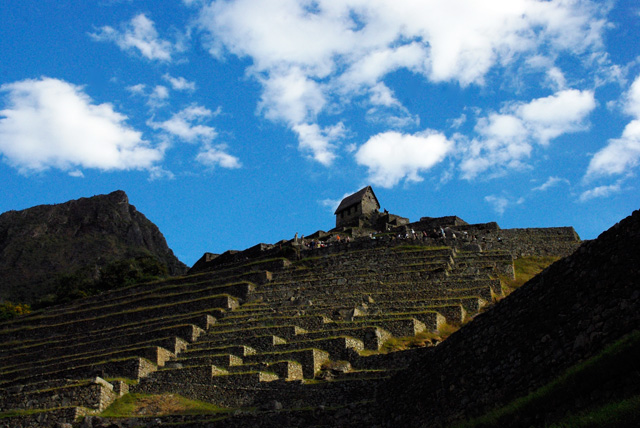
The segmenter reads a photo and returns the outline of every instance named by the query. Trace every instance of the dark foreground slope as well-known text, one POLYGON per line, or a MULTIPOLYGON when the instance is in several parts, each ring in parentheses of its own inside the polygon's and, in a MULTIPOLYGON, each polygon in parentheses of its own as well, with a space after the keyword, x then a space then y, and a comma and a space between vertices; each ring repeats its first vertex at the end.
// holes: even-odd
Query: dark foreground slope
POLYGON ((152 256, 167 266, 169 273, 178 274, 186 271, 186 266, 175 257, 158 228, 133 206, 129 204, 127 195, 122 191, 115 191, 110 194, 79 199, 56 205, 42 205, 19 211, 4 212, 0 217, 0 299, 31 303, 52 290, 56 275, 75 273, 81 269, 85 275, 96 275, 99 269, 114 260, 143 256, 152 256))
MULTIPOLYGON (((467 419, 501 406, 546 384, 570 367, 591 357, 626 334, 637 331, 640 325, 640 210, 599 236, 597 240, 585 243, 575 254, 556 263, 498 304, 453 335, 437 348, 430 349, 408 369, 393 378, 379 392, 377 409, 383 409, 379 417, 388 426, 442 426, 456 420, 467 419)), ((575 411, 589 402, 624 393, 628 396, 639 393, 640 378, 636 370, 621 378, 575 396, 564 397, 541 411, 537 421, 513 421, 513 426, 544 426, 546 415, 575 411)))

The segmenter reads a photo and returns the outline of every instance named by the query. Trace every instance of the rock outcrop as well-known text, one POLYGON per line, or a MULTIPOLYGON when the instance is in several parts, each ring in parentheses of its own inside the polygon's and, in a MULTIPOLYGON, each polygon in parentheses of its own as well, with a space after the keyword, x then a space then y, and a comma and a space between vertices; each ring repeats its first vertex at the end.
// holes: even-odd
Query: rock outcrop
POLYGON ((186 272, 186 266, 176 258, 159 229, 132 205, 124 191, 115 191, 109 194, 80 199, 54 205, 42 205, 19 211, 9 211, 0 215, 0 299, 31 303, 51 291, 56 275, 76 273, 82 268, 84 275, 97 276, 100 268, 115 260, 144 256, 152 256, 166 266, 170 274, 180 274, 186 272))

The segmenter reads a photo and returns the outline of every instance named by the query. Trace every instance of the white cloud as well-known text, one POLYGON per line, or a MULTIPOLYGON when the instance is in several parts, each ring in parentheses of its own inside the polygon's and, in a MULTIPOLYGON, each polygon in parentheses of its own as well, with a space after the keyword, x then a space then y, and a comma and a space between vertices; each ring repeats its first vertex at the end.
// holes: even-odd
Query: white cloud
POLYGON ((147 84, 138 84, 126 87, 127 91, 134 95, 139 96, 146 98, 147 105, 154 109, 162 107, 166 105, 168 100, 170 96, 169 89, 165 86, 161 85, 157 85, 149 91, 147 89, 147 84))
POLYGON ((196 160, 204 165, 212 168, 218 166, 229 169, 234 169, 239 168, 242 166, 238 158, 229 154, 226 152, 227 146, 223 145, 212 146, 207 144, 205 144, 199 154, 197 155, 196 160))
POLYGON ((586 177, 591 178, 598 176, 602 176, 623 174, 628 172, 639 164, 640 158, 640 120, 632 120, 625 128, 621 137, 616 139, 609 140, 607 145, 595 154, 591 160, 588 167, 586 177))
POLYGON ((457 118, 450 121, 451 125, 451 128, 456 129, 460 128, 467 120, 467 118, 466 114, 463 113, 462 115, 457 118))
POLYGON ((596 177, 626 174, 640 164, 640 76, 638 76, 632 84, 629 90, 625 95, 624 108, 625 112, 635 118, 626 125, 620 138, 610 139, 605 147, 600 150, 594 155, 589 164, 585 177, 588 180, 596 177))
POLYGON ((163 179, 174 179, 175 175, 170 171, 166 170, 163 168, 159 166, 155 166, 149 169, 149 171, 150 177, 149 175, 149 180, 151 181, 163 179))
POLYGON ((485 202, 491 205, 495 212, 499 214, 499 215, 503 215, 507 208, 512 205, 519 205, 524 203, 524 198, 520 198, 514 202, 507 197, 494 195, 489 195, 484 198, 485 202))
POLYGON ((141 83, 136 85, 128 86, 126 89, 130 92, 135 95, 144 95, 145 93, 146 85, 141 83))
POLYGON ((532 190, 537 191, 545 191, 548 189, 556 186, 563 183, 566 184, 570 184, 570 182, 566 179, 558 177, 552 177, 554 176, 550 177, 549 177, 547 181, 541 185, 532 189, 532 190))
POLYGON ((599 186, 584 192, 580 195, 579 200, 581 202, 585 202, 597 198, 604 198, 621 191, 621 183, 619 180, 616 184, 599 186))
POLYGON ((148 126, 154 129, 163 131, 186 142, 209 142, 216 138, 217 133, 213 127, 201 123, 214 116, 215 113, 205 107, 197 105, 192 105, 171 116, 168 120, 161 122, 155 122, 151 120, 147 121, 148 126))
POLYGON ((444 135, 430 130, 411 135, 391 131, 379 134, 372 137, 358 149, 355 156, 357 163, 367 167, 369 171, 369 180, 374 184, 389 188, 394 186, 404 179, 408 181, 423 181, 419 174, 429 169, 441 161, 452 150, 453 144, 444 135))
POLYGON ((566 133, 577 132, 588 128, 584 122, 589 113, 595 108, 594 92, 568 89, 547 97, 535 99, 528 103, 514 103, 506 106, 498 113, 492 113, 478 120, 475 130, 479 136, 469 141, 461 141, 463 159, 461 165, 464 178, 471 179, 488 170, 522 169, 526 166, 524 162, 529 158, 535 144, 548 145, 550 140, 566 133))
POLYGON ((326 104, 326 100, 321 85, 315 81, 308 78, 300 68, 291 68, 285 72, 274 74, 269 78, 263 80, 264 91, 259 104, 259 110, 264 112, 266 117, 275 121, 281 120, 293 127, 294 126, 314 119, 326 104))
POLYGON ((418 115, 411 115, 408 109, 401 104, 396 98, 392 90, 386 86, 383 82, 378 83, 369 90, 369 101, 372 106, 366 113, 366 119, 371 122, 384 124, 394 129, 399 129, 411 126, 418 126, 420 122, 418 115))
MULTIPOLYGON (((394 71, 405 69, 432 82, 455 82, 463 86, 484 84, 486 75, 493 69, 511 66, 522 59, 538 57, 554 58, 561 52, 575 53, 596 52, 601 49, 607 6, 590 0, 493 0, 481 2, 474 0, 346 0, 342 1, 328 0, 305 1, 293 0, 230 0, 202 2, 198 23, 207 35, 209 51, 217 58, 229 54, 252 59, 248 72, 264 87, 258 110, 271 120, 282 121, 291 128, 314 124, 321 113, 338 113, 356 97, 362 99, 372 118, 379 118, 380 106, 403 108, 390 90, 384 91, 383 79, 394 71)), ((540 99, 540 106, 533 105, 521 114, 529 117, 527 123, 541 143, 555 137, 563 124, 542 115, 538 108, 546 102, 540 99)), ((563 73, 550 61, 545 65, 550 81, 559 89, 565 88, 563 73)), ((391 126, 408 126, 413 117, 410 113, 395 114, 391 126)), ((313 157, 329 166, 326 152, 313 157)), ((557 103, 568 104, 568 99, 546 101, 553 108, 557 103)), ((328 149, 334 153, 339 143, 328 149)))
POLYGON ((348 196, 349 196, 355 193, 361 189, 357 189, 353 191, 348 193, 343 194, 343 196, 338 199, 330 199, 330 198, 318 201, 320 205, 321 205, 329 210, 333 213, 338 207, 341 201, 348 196))
POLYGON ((299 148, 304 152, 311 152, 311 157, 323 165, 330 165, 336 157, 334 153, 334 146, 333 142, 340 139, 345 134, 345 129, 342 122, 330 127, 321 128, 316 124, 303 124, 293 125, 293 130, 298 136, 299 142, 299 148))
POLYGON ((540 98, 518 107, 517 115, 523 120, 533 137, 542 144, 547 144, 550 140, 563 134, 585 130, 586 126, 582 121, 596 106, 594 95, 593 91, 581 91, 574 89, 566 89, 544 98, 540 98))
POLYGON ((75 173, 76 168, 95 168, 103 170, 149 169, 164 157, 164 147, 154 147, 142 138, 142 134, 126 124, 127 117, 115 111, 110 103, 94 104, 82 88, 61 80, 44 77, 36 80, 24 80, 0 86, 0 91, 6 93, 5 108, 0 111, 0 152, 8 163, 23 172, 38 171, 54 168, 75 173))
POLYGON ((154 87, 153 91, 149 94, 147 104, 152 107, 157 108, 166 105, 166 101, 169 97, 169 92, 166 86, 158 85, 154 87))
POLYGON ((136 51, 144 57, 150 60, 171 61, 174 53, 179 50, 178 46, 160 38, 153 22, 143 14, 139 14, 126 24, 123 24, 121 30, 117 30, 109 26, 104 26, 100 28, 98 32, 90 34, 92 38, 98 41, 111 41, 117 44, 123 51, 136 51))
POLYGON ((196 87, 195 86, 195 82, 188 81, 183 77, 173 77, 168 74, 164 74, 163 79, 167 80, 171 85, 174 90, 187 91, 194 91, 196 87))
POLYGON ((489 195, 484 198, 485 202, 489 203, 497 213, 501 215, 505 212, 506 208, 509 204, 508 198, 493 195, 489 195))

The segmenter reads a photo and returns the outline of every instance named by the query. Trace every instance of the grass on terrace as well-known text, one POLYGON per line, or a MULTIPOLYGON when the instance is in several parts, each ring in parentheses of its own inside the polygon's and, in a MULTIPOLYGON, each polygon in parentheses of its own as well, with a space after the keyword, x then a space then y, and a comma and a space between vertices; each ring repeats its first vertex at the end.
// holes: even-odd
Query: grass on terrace
POLYGON ((560 259, 560 257, 552 256, 526 256, 514 260, 514 265, 516 280, 505 277, 500 278, 503 285, 503 292, 505 296, 521 286, 555 262, 560 259))
POLYGON ((189 399, 176 394, 168 394, 156 395, 132 393, 133 394, 127 394, 117 400, 110 406, 102 412, 101 416, 106 417, 127 417, 156 416, 182 414, 186 415, 209 414, 222 414, 232 411, 212 404, 196 400, 189 399))

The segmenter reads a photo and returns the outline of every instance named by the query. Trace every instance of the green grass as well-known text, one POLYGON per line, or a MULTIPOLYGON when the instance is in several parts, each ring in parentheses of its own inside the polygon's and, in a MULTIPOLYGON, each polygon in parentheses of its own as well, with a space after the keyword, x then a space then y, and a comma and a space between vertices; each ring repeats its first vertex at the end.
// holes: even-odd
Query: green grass
POLYGON ((189 399, 176 394, 157 395, 133 393, 127 394, 117 400, 101 413, 101 417, 115 417, 154 416, 173 414, 192 415, 228 413, 231 410, 201 401, 189 399), (152 414, 144 414, 144 408, 155 410, 152 414))
POLYGON ((383 344, 378 352, 367 352, 365 353, 361 352, 361 356, 365 354, 369 355, 377 353, 386 354, 386 353, 400 351, 418 347, 425 347, 431 344, 435 340, 440 340, 440 337, 436 334, 429 332, 423 332, 414 336, 402 337, 393 337, 383 343, 383 344))
MULTIPOLYGON (((640 372, 637 365, 637 357, 640 353, 640 331, 636 330, 609 346, 599 354, 570 368, 554 380, 526 396, 517 399, 503 407, 494 410, 482 416, 454 426, 457 428, 484 428, 510 426, 509 421, 527 419, 532 419, 537 415, 547 415, 547 409, 561 408, 570 411, 576 397, 588 402, 591 397, 591 392, 601 390, 603 385, 624 380, 631 384, 640 385, 640 372)), ((545 427, 555 422, 555 427, 567 428, 593 426, 628 426, 626 425, 603 425, 589 421, 604 420, 624 420, 628 417, 640 420, 640 399, 637 395, 630 397, 623 397, 622 391, 618 391, 618 396, 613 397, 604 403, 595 403, 583 414, 571 415, 560 421, 545 421, 545 427)))
POLYGON ((64 407, 59 408, 45 409, 21 409, 11 410, 4 412, 0 412, 0 420, 10 418, 28 416, 37 414, 41 413, 45 413, 54 410, 64 409, 64 407))
POLYGON ((504 294, 506 295, 518 288, 541 272, 560 258, 556 256, 526 256, 514 260, 515 280, 507 277, 501 277, 506 292, 504 294))
POLYGON ((610 402, 605 405, 577 415, 571 415, 552 425, 550 428, 588 428, 593 427, 606 428, 640 426, 640 394, 620 401, 610 402))

